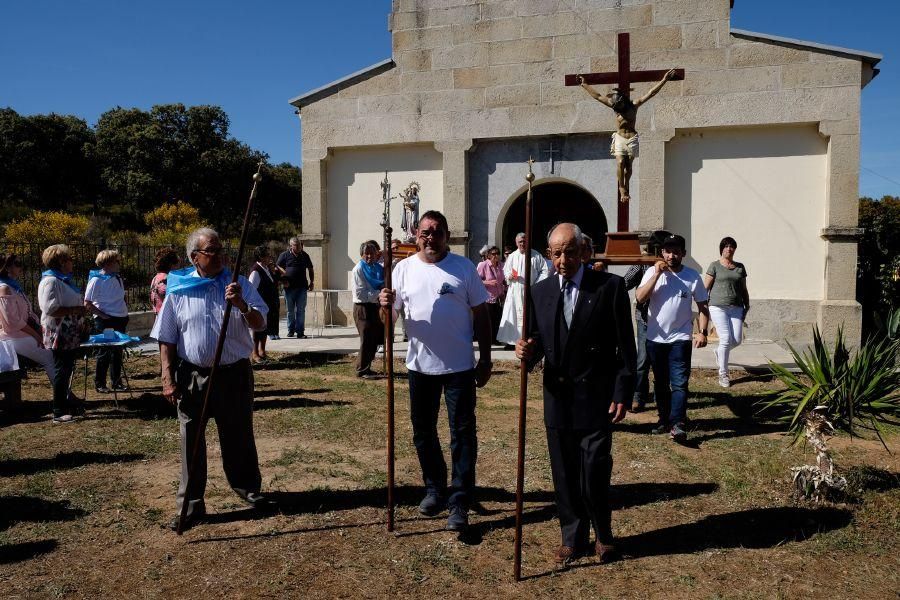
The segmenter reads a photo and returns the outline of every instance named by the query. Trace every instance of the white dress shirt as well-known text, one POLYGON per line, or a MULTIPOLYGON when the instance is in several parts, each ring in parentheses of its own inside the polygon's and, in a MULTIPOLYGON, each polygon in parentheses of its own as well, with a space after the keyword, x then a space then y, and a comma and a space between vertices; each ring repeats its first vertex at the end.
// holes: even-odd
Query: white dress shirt
MULTIPOLYGON (((161 343, 176 344, 178 357, 200 367, 209 368, 213 364, 216 344, 227 304, 225 300, 225 288, 228 282, 221 278, 204 287, 190 289, 177 293, 167 293, 150 335, 161 343)), ((249 357, 253 350, 253 342, 248 324, 237 308, 231 306, 232 310, 226 335, 221 364, 227 365, 249 357)), ((256 289, 245 277, 239 276, 238 281, 242 289, 242 296, 248 306, 263 315, 263 326, 259 331, 265 330, 265 318, 268 308, 256 289)), ((194 276, 199 276, 195 271, 194 276)))

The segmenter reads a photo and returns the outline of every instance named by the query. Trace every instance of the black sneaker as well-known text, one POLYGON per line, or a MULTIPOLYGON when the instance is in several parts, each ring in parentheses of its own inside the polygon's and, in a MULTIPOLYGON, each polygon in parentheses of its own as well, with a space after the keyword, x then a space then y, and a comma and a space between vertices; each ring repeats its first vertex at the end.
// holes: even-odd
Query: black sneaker
POLYGON ((462 532, 466 530, 468 526, 468 510, 459 506, 452 506, 450 509, 450 513, 448 519, 446 529, 450 531, 462 532))
POLYGON ((435 493, 428 493, 419 505, 419 513, 425 516, 435 516, 441 512, 446 508, 446 502, 442 497, 435 493))
POLYGON ((635 400, 632 407, 631 412, 634 413, 639 413, 645 410, 645 402, 637 400, 635 400))
POLYGON ((129 388, 124 383, 120 382, 115 384, 114 384, 111 389, 116 392, 125 392, 129 391, 129 388))
POLYGON ((687 441, 687 435, 684 429, 684 423, 677 423, 670 429, 670 435, 673 441, 677 443, 682 444, 687 441))
POLYGON ((257 492, 249 492, 244 499, 249 505, 258 510, 264 512, 270 512, 278 510, 278 503, 275 501, 257 492))
POLYGON ((106 394, 111 393, 111 392, 110 388, 106 387, 106 385, 95 385, 95 390, 97 393, 101 393, 106 394))
POLYGON ((669 432, 670 430, 667 424, 660 422, 650 431, 654 434, 664 434, 669 432))

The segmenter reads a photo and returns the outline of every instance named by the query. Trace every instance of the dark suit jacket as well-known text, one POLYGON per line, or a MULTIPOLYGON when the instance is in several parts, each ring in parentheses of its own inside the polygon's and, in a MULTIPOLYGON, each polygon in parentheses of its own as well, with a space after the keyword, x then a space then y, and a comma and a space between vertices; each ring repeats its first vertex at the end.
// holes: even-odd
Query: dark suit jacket
POLYGON ((531 289, 530 322, 530 337, 536 341, 536 350, 530 362, 531 368, 544 357, 544 413, 546 427, 572 429, 604 429, 609 427, 609 405, 611 401, 631 406, 635 382, 636 352, 629 300, 622 277, 585 269, 568 335, 559 336, 557 323, 561 320, 559 276, 554 275, 533 285, 531 289))

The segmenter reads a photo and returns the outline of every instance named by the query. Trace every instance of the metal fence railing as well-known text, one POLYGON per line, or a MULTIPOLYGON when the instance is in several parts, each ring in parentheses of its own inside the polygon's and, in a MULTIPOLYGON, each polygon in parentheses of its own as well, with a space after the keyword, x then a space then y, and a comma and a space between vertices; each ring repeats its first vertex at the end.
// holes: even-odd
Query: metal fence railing
MULTIPOLYGON (((104 249, 117 250, 123 259, 120 272, 126 291, 126 301, 131 312, 150 309, 149 290, 150 283, 156 272, 154 261, 156 252, 163 246, 122 245, 96 243, 73 243, 68 245, 74 259, 74 278, 77 285, 84 290, 90 270, 97 268, 95 261, 97 253, 104 249)), ((25 265, 21 282, 24 292, 28 295, 37 311, 37 289, 44 267, 41 256, 47 244, 15 243, 0 239, 0 253, 5 254, 15 253, 25 265)), ((239 273, 246 274, 253 259, 246 250, 239 273)), ((238 250, 226 247, 227 252, 233 263, 238 250)), ((175 248, 183 258, 184 248, 175 248)))

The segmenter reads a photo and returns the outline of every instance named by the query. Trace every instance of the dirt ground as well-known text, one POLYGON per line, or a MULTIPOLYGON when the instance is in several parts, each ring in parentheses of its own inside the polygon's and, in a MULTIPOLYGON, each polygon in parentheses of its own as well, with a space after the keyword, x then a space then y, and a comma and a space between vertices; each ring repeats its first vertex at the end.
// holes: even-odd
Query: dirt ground
MULTIPOLYGON (((5 415, 0 430, 0 595, 5 598, 361 597, 628 598, 897 598, 900 591, 900 460, 871 439, 834 438, 832 444, 837 464, 844 470, 869 465, 850 502, 817 506, 792 499, 789 467, 814 461, 809 447, 792 446, 775 423, 739 418, 734 414, 778 386, 770 378, 737 373, 731 390, 719 389, 712 372, 694 372, 689 406, 691 446, 681 446, 650 432, 656 411, 629 415, 614 436, 613 523, 625 560, 601 567, 589 556, 566 572, 553 572, 552 557, 559 540, 543 426, 539 374, 532 374, 529 390, 523 583, 512 582, 518 370, 514 363, 497 363, 493 379, 478 395, 478 499, 468 532, 460 536, 444 530, 446 515, 423 519, 415 510, 423 492, 408 419, 408 388, 404 378, 397 378, 397 529, 393 535, 385 531, 385 381, 358 381, 348 358, 284 355, 270 366, 257 369, 255 426, 264 486, 281 505, 276 515, 256 514, 231 491, 222 472, 214 422, 208 432, 210 476, 206 499, 212 520, 178 537, 163 526, 173 517, 178 473, 178 428, 172 412, 161 398, 156 358, 129 358, 134 397, 114 406, 111 397, 88 393, 91 409, 85 419, 72 425, 52 425, 48 419, 48 386, 41 372, 32 372, 25 386, 25 413, 15 418, 5 415)), ((887 438, 895 451, 900 445, 900 431, 887 438)), ((446 451, 446 421, 440 428, 446 451)))

